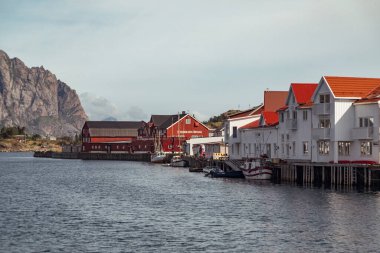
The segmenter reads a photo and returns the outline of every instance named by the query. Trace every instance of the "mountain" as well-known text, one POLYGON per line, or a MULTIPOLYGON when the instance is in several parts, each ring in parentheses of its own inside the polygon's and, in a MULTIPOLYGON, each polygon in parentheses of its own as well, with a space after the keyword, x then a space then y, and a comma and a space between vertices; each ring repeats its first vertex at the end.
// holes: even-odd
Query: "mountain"
POLYGON ((18 126, 26 128, 26 132, 30 134, 39 134, 45 136, 54 136, 58 137, 65 136, 72 136, 79 133, 87 117, 76 92, 63 82, 57 79, 49 70, 45 70, 43 66, 28 68, 20 59, 16 58, 10 59, 4 51, 0 50, 0 126, 18 126))
POLYGON ((105 118, 101 121, 117 121, 117 118, 116 118, 112 116, 109 116, 105 118))
POLYGON ((223 126, 224 121, 231 115, 241 112, 240 110, 234 110, 232 109, 225 112, 220 114, 221 115, 211 117, 208 121, 204 121, 203 123, 207 126, 212 129, 217 129, 223 126))

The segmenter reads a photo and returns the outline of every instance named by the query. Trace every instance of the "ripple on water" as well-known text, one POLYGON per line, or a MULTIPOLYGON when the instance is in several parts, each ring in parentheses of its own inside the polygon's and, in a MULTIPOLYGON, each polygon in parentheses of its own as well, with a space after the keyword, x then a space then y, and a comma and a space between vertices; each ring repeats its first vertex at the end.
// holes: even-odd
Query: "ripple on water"
POLYGON ((306 252, 315 251, 352 252, 376 252, 380 245, 380 201, 379 194, 370 194, 301 188, 285 185, 273 185, 269 183, 254 183, 241 180, 229 180, 205 178, 202 174, 191 173, 179 168, 169 168, 144 163, 126 162, 36 159, 24 154, 0 154, 0 251, 5 252, 157 252, 189 252, 193 251, 212 252, 306 252))

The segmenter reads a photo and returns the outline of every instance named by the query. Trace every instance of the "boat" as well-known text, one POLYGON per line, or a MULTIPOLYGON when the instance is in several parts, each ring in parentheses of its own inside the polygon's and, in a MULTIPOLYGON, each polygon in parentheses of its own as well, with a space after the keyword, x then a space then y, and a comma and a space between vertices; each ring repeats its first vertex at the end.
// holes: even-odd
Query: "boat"
POLYGON ((207 175, 209 175, 211 171, 211 170, 216 169, 218 169, 218 167, 214 166, 207 166, 203 168, 202 171, 207 175))
POLYGON ((173 158, 171 160, 170 165, 173 167, 187 167, 188 162, 185 160, 180 156, 173 156, 173 158))
POLYGON ((224 170, 218 167, 214 167, 210 172, 211 177, 220 178, 244 178, 242 171, 228 170, 224 170))
POLYGON ((249 180, 270 180, 272 177, 272 169, 269 162, 264 158, 255 158, 251 159, 247 159, 244 163, 245 164, 241 167, 242 173, 243 173, 245 178, 249 180))
POLYGON ((151 155, 151 162, 154 163, 164 163, 164 162, 166 158, 166 154, 162 152, 158 152, 151 155))

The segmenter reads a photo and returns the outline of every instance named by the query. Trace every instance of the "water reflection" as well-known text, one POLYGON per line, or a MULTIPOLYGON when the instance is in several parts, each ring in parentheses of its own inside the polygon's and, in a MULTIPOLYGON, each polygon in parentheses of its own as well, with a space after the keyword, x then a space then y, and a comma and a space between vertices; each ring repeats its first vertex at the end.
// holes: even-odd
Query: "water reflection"
POLYGON ((202 251, 211 252, 303 252, 307 251, 362 252, 376 251, 379 247, 380 229, 380 202, 378 193, 360 193, 346 190, 340 191, 318 188, 306 188, 283 184, 278 186, 267 182, 248 182, 244 180, 213 179, 178 168, 170 168, 145 163, 125 162, 36 159, 22 154, 0 154, 0 251, 6 252, 49 251, 82 252, 140 252, 153 251, 176 252, 202 251))

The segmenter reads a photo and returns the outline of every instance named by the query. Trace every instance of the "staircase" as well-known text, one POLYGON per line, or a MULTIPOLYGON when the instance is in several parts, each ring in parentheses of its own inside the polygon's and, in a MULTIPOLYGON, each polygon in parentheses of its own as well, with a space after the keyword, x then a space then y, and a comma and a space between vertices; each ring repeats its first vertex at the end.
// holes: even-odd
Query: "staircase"
POLYGON ((232 159, 234 160, 225 160, 225 164, 229 166, 232 170, 237 171, 241 171, 241 166, 244 165, 244 161, 242 160, 238 160, 232 159))

